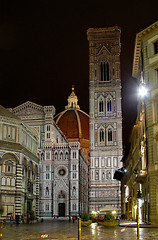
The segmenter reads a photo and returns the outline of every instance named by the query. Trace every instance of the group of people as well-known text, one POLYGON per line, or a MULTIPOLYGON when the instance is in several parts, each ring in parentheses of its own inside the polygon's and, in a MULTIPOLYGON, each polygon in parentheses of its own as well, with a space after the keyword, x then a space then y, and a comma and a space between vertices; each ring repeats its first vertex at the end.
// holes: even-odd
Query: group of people
MULTIPOLYGON (((15 217, 15 221, 17 225, 19 224, 20 220, 20 215, 16 215, 15 217)), ((13 224, 14 219, 13 214, 11 214, 10 219, 10 226, 14 225, 13 224)))

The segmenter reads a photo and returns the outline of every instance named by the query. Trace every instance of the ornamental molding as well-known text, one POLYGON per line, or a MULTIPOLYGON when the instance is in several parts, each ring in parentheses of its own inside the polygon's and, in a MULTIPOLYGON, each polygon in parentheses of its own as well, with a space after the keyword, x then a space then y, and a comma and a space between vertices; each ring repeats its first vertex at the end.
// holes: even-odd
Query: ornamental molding
POLYGON ((12 109, 9 109, 10 111, 16 115, 20 115, 20 113, 28 115, 33 115, 38 113, 42 114, 45 113, 43 114, 48 114, 55 115, 55 107, 53 105, 49 106, 42 106, 37 104, 30 101, 28 101, 12 109))

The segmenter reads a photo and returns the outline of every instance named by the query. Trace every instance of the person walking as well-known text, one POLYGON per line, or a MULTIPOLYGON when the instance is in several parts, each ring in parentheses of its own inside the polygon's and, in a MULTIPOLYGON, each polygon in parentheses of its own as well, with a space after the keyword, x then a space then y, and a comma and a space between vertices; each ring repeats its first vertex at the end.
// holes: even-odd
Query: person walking
POLYGON ((10 226, 12 227, 14 219, 13 214, 11 214, 10 219, 10 226))

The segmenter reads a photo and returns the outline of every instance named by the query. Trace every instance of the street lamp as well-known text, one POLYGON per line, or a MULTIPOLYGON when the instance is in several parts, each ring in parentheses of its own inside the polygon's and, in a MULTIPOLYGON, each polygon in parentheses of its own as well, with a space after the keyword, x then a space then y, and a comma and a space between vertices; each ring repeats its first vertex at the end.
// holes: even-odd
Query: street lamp
POLYGON ((141 198, 141 193, 139 189, 137 192, 137 237, 139 240, 139 201, 141 198))
POLYGON ((148 94, 148 90, 146 86, 144 85, 146 84, 142 84, 139 86, 138 95, 142 98, 143 98, 147 96, 148 94))

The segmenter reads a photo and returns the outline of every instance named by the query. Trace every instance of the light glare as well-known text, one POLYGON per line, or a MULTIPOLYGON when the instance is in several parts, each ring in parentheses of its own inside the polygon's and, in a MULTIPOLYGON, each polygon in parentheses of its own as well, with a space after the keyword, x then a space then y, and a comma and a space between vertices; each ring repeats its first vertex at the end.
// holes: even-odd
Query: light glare
POLYGON ((148 90, 145 86, 141 85, 139 88, 139 96, 143 97, 147 96, 148 92, 148 90))

